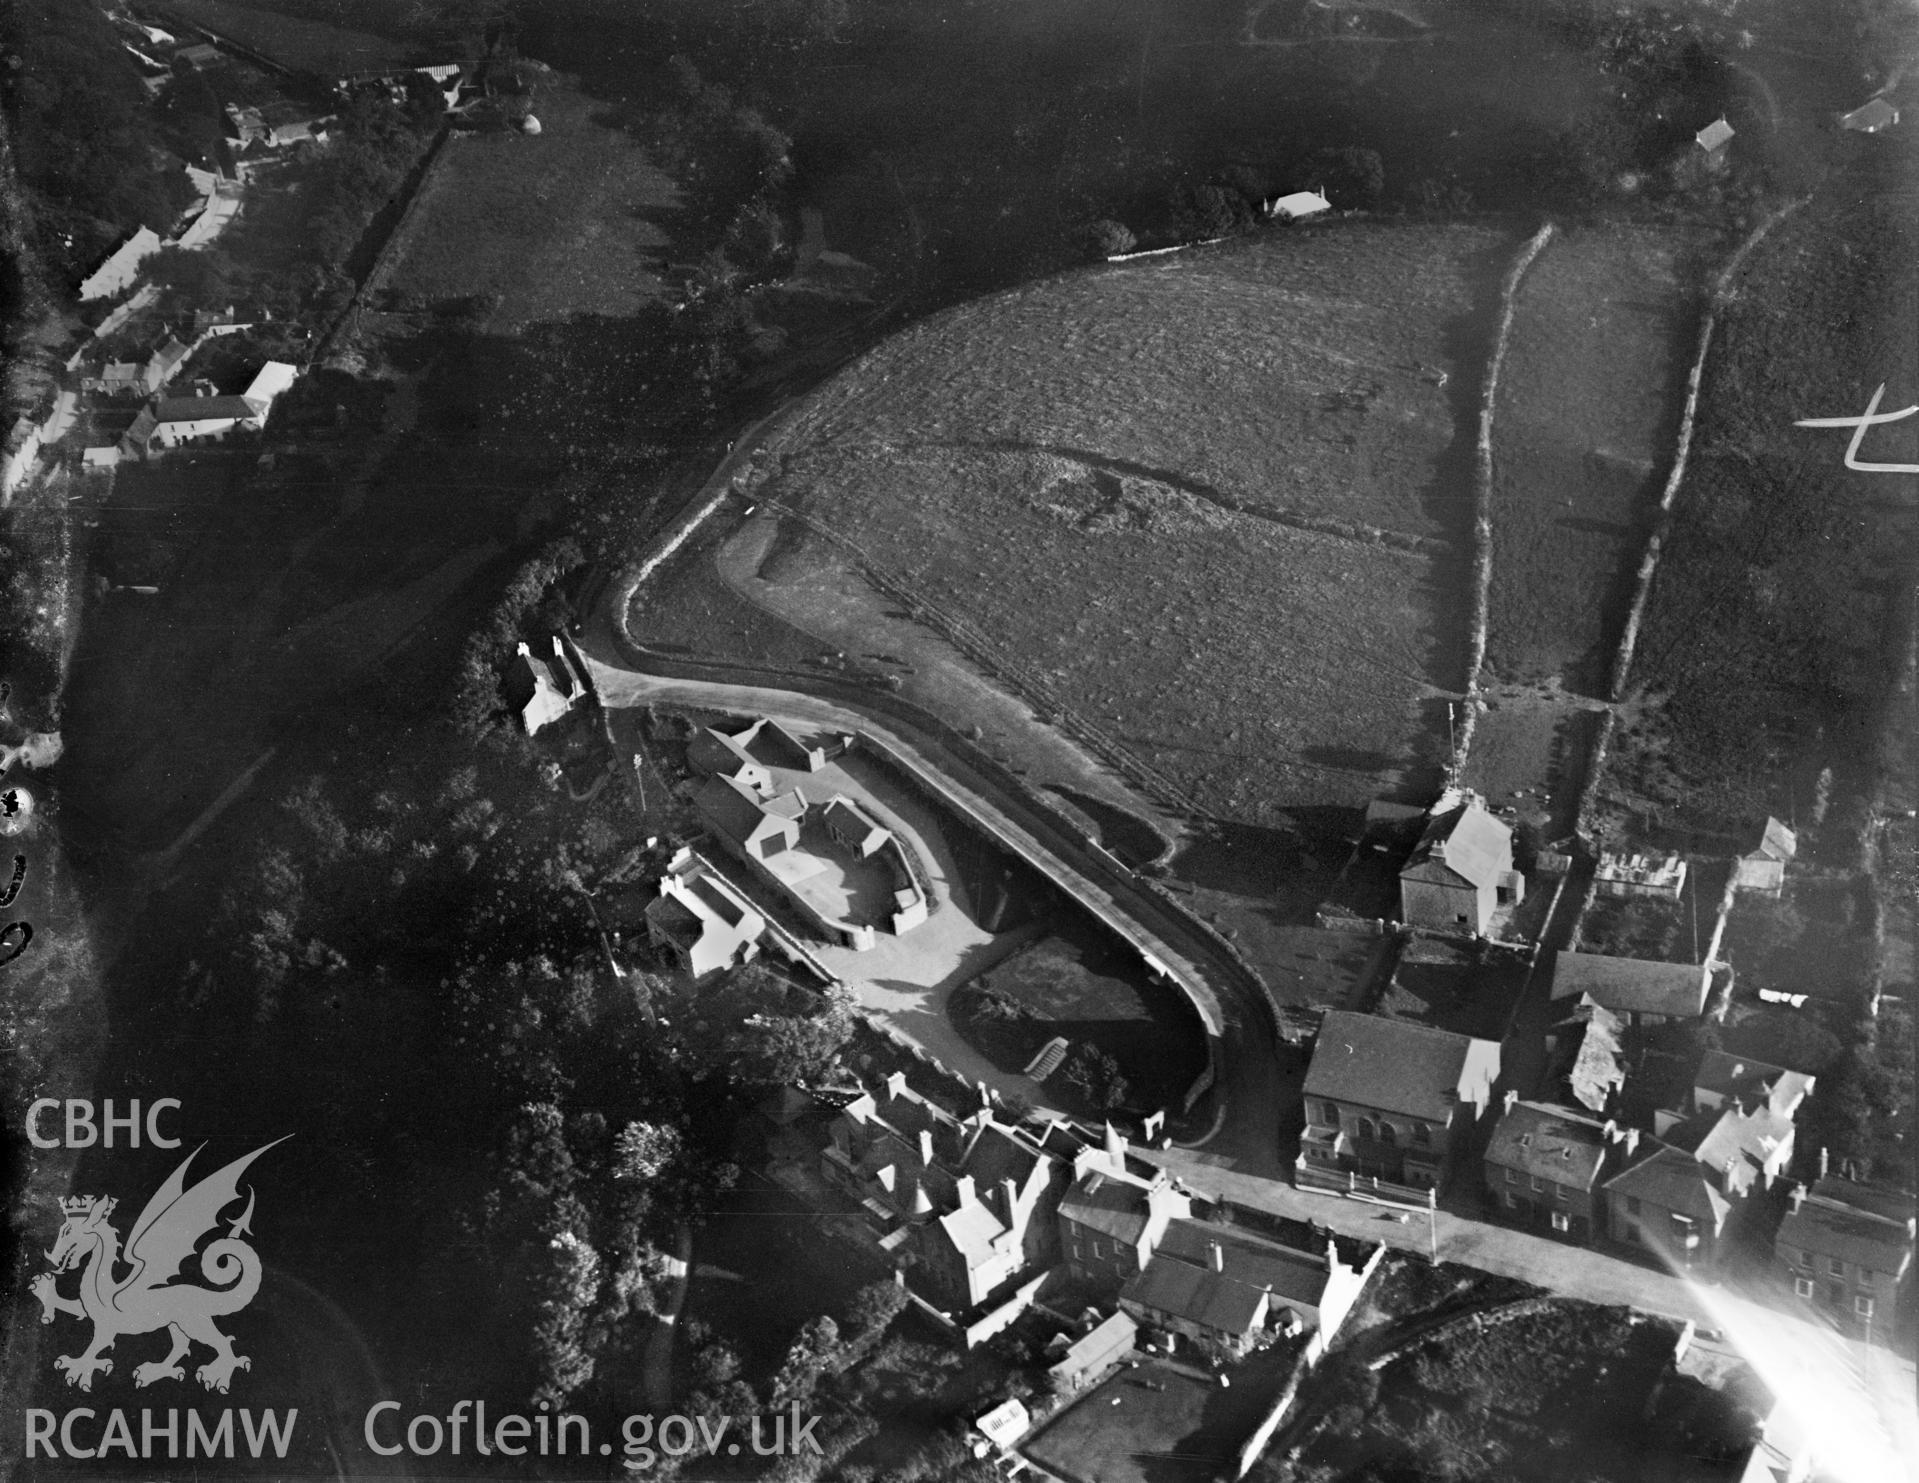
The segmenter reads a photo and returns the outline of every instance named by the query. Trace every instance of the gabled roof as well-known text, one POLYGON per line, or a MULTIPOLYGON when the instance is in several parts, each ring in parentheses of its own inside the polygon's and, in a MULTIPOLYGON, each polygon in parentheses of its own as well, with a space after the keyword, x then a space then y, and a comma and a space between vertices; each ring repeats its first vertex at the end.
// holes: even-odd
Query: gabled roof
POLYGON ((1484 1159, 1486 1163, 1571 1188, 1591 1190, 1605 1162, 1608 1143, 1603 1126, 1570 1110, 1535 1103, 1519 1102, 1501 1116, 1490 1137, 1484 1159))
POLYGON ((1276 198, 1269 208, 1272 215, 1287 219, 1294 219, 1331 210, 1331 202, 1320 192, 1295 192, 1276 198))
POLYGON ((1805 1250, 1817 1256, 1832 1256, 1881 1272, 1901 1272, 1913 1249, 1912 1220, 1914 1208, 1912 1198, 1826 1175, 1818 1180, 1798 1208, 1789 1211, 1778 1229, 1778 1242, 1805 1250))
POLYGON ((162 400, 155 409, 158 423, 162 425, 224 419, 249 420, 260 416, 260 409, 243 396, 231 396, 172 398, 162 400))
POLYGON ((1450 873, 1483 890, 1497 885, 1502 872, 1511 868, 1511 830, 1471 797, 1449 808, 1445 797, 1436 805, 1429 824, 1401 873, 1429 880, 1450 873))
POLYGON ((1695 1089, 1727 1098, 1764 1100, 1775 1111, 1783 1113, 1795 1106, 1816 1084, 1815 1076, 1717 1050, 1708 1050, 1703 1054, 1692 1080, 1695 1089))
POLYGON ((1796 854, 1797 845, 1795 833, 1778 819, 1769 816, 1755 848, 1746 858, 1763 858, 1783 863, 1792 860, 1796 854))
POLYGON ((1150 1214, 1148 1186, 1129 1175, 1116 1175, 1108 1171, 1095 1171, 1087 1174, 1076 1183, 1061 1202, 1060 1213, 1062 1217, 1129 1246, 1137 1246, 1145 1231, 1150 1214))
POLYGON ((1232 1229, 1188 1218, 1171 1221, 1156 1251, 1156 1258, 1166 1257, 1211 1270, 1213 1245, 1219 1246, 1224 1278, 1255 1289, 1269 1290, 1280 1298, 1315 1308, 1321 1304, 1331 1277, 1325 1254, 1315 1255, 1284 1247, 1232 1229))
POLYGON ((938 1223, 954 1247, 971 1266, 976 1266, 992 1258, 996 1253, 995 1242, 1010 1229, 982 1200, 976 1198, 939 1217, 938 1223))
POLYGON ((1122 1289, 1121 1298, 1152 1311, 1184 1319, 1211 1331, 1244 1336, 1260 1318, 1267 1300, 1264 1292, 1227 1279, 1211 1270, 1158 1255, 1122 1289))
POLYGON ((1734 136, 1735 132, 1731 125, 1722 117, 1698 131, 1695 137, 1699 146, 1710 153, 1724 147, 1734 136))
POLYGON ((750 838, 763 816, 760 800, 749 787, 726 775, 715 775, 708 778, 695 795, 696 806, 709 826, 740 843, 750 838))
POLYGON ((1623 1045, 1624 1021, 1619 1015, 1597 1004, 1584 1006, 1583 1022, 1578 1031, 1579 1045, 1567 1077, 1574 1099, 1593 1112, 1604 1112, 1613 1096, 1623 1088, 1626 1080, 1623 1045))
POLYGON ((1840 120, 1842 127, 1859 132, 1876 133, 1899 122, 1899 111, 1883 97, 1875 97, 1860 107, 1842 116, 1840 120))
POLYGON ((1462 1098, 1484 1096, 1499 1067, 1499 1045, 1426 1026, 1345 1011, 1331 1011, 1324 1017, 1304 1086, 1304 1094, 1412 1116, 1444 1126, 1462 1098))
POLYGON ((1652 1141, 1650 1154, 1604 1182, 1604 1188, 1625 1197, 1636 1198, 1661 1209, 1687 1215, 1718 1228, 1731 1207, 1728 1199, 1714 1186, 1704 1168, 1689 1153, 1652 1141))
POLYGON ((1708 971, 1705 965, 1666 963, 1562 950, 1553 968, 1553 998, 1585 997, 1602 1007, 1620 1014, 1655 1014, 1673 1017, 1694 1017, 1703 1012, 1708 992, 1708 971))
POLYGON ((1792 1120, 1763 1105, 1748 1113, 1730 1104, 1723 1111, 1697 1118, 1677 1129, 1668 1141, 1690 1151, 1699 1164, 1722 1175, 1726 1191, 1737 1194, 1749 1188, 1754 1176, 1770 1166, 1776 1174, 1784 1158, 1789 1157, 1794 1131, 1792 1120))

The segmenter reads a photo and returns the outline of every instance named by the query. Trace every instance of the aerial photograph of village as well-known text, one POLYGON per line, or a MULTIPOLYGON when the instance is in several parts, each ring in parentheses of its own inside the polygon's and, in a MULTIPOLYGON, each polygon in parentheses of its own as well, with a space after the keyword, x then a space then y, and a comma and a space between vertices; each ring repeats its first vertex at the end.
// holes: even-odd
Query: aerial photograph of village
POLYGON ((723 1483, 1902 1483, 1919 1481, 1914 969, 1919 909, 1919 6, 1913 0, 0 0, 0 1190, 0 1480, 703 1479, 723 1483))

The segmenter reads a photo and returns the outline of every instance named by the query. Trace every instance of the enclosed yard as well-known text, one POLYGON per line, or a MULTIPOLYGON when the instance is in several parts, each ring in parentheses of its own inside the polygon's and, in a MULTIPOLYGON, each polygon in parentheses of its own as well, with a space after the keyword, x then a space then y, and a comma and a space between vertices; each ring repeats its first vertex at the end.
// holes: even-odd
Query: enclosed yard
MULTIPOLYGON (((1037 690, 1172 778, 1213 813, 1272 821, 1291 803, 1359 802, 1397 781, 1431 781, 1444 745, 1444 693, 1463 683, 1471 435, 1490 304, 1515 241, 1491 228, 1342 223, 1057 279, 950 311, 899 335, 831 383, 773 440, 774 471, 756 492, 801 513, 826 535, 792 533, 761 562, 747 595, 778 613, 857 570, 913 597, 918 616, 960 636, 971 658, 1015 689, 1037 690)), ((886 649, 888 614, 879 614, 871 647, 886 649)))

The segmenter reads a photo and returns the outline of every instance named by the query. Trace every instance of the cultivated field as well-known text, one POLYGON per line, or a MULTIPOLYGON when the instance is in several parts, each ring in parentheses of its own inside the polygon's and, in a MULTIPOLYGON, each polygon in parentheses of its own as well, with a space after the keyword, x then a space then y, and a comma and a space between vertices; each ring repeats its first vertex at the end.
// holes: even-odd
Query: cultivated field
MULTIPOLYGON (((1068 708, 1168 774, 1212 812, 1270 822, 1292 803, 1353 803, 1431 769, 1444 746, 1443 692, 1462 683, 1470 504, 1470 438, 1490 307, 1515 238, 1487 227, 1352 224, 1263 236, 1170 258, 1080 273, 958 308, 903 333, 827 386, 772 444, 774 473, 756 492, 804 515, 1048 687, 1068 708)), ((803 628, 811 595, 862 563, 842 545, 789 533, 745 591, 803 628)), ((868 646, 885 651, 888 636, 877 622, 868 646)))
POLYGON ((1618 226, 1567 231, 1551 242, 1522 282, 1495 410, 1492 569, 1487 663, 1504 679, 1562 678, 1576 690, 1604 684, 1649 516, 1670 461, 1690 349, 1689 287, 1676 272, 1677 233, 1656 228, 1618 226))
POLYGON ((385 282, 400 304, 498 296, 489 327, 499 330, 588 314, 621 318, 660 294, 657 263, 667 239, 655 220, 675 207, 675 188, 649 161, 628 132, 595 118, 597 106, 564 77, 548 73, 535 90, 534 109, 543 129, 537 137, 506 131, 468 134, 451 139, 422 192, 385 282))

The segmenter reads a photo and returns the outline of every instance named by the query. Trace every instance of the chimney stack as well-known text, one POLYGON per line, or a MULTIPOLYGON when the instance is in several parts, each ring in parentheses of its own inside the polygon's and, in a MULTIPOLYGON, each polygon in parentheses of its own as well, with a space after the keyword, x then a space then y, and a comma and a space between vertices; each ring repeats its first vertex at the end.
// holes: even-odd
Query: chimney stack
POLYGON ((905 1073, 901 1071, 895 1071, 887 1076, 885 1080, 886 1093, 889 1100, 901 1098, 905 1093, 907 1086, 907 1078, 905 1073))
POLYGON ((1616 1121, 1608 1118, 1603 1126, 1603 1135, 1608 1143, 1617 1143, 1620 1139, 1620 1130, 1616 1121))
POLYGON ((975 1190, 975 1181, 972 1175, 960 1175, 955 1182, 956 1196, 958 1204, 962 1208, 974 1203, 976 1197, 975 1190))
POLYGON ((1510 1089, 1505 1092, 1503 1099, 1503 1111, 1509 1114, 1513 1109, 1518 1099, 1517 1090, 1510 1089))
POLYGON ((1223 1247, 1217 1240, 1209 1241, 1209 1252, 1212 1270, 1217 1273, 1223 1273, 1224 1265, 1224 1256, 1223 1247))
POLYGON ((1789 1204, 1791 1212, 1796 1213, 1800 1210, 1806 1197, 1806 1188, 1803 1182, 1794 1181, 1789 1194, 1789 1204))
POLYGON ((1005 1205, 1005 1217, 1009 1227, 1016 1223, 1018 1186, 1011 1177, 1001 1180, 1001 1190, 1005 1205))
POLYGON ((1824 1177, 1828 1174, 1829 1153, 1828 1149, 1822 1145, 1819 1151, 1818 1167, 1820 1177, 1824 1177))
POLYGON ((934 1140, 932 1130, 923 1128, 918 1134, 918 1150, 922 1167, 931 1167, 934 1163, 934 1140))
POLYGON ((1626 1157, 1630 1158, 1635 1154, 1640 1135, 1640 1131, 1636 1128, 1626 1128, 1623 1134, 1626 1157))

